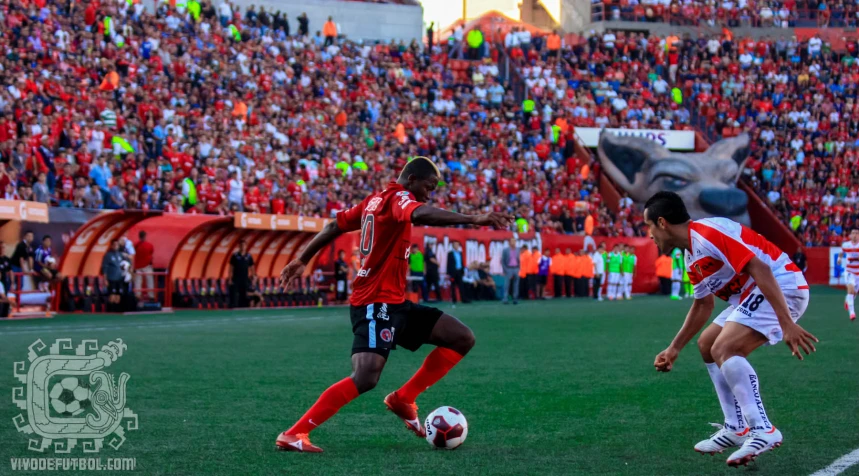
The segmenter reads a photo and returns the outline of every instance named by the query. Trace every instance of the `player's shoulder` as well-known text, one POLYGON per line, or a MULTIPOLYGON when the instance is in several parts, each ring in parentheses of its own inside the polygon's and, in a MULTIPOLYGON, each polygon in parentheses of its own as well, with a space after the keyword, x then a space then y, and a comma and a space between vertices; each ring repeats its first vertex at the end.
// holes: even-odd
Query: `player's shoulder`
POLYGON ((693 221, 690 225, 690 230, 708 240, 716 239, 719 235, 725 235, 734 238, 736 238, 742 235, 743 225, 730 219, 722 217, 710 217, 693 221))

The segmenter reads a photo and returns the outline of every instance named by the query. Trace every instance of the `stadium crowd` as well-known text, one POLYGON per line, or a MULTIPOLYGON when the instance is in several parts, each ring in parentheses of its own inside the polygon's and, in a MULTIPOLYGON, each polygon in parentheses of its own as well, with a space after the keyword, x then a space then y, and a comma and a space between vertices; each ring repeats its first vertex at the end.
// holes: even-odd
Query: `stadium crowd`
POLYGON ((369 191, 385 183, 413 155, 431 156, 440 164, 446 185, 433 199, 441 205, 464 212, 505 208, 518 214, 520 229, 573 233, 583 233, 588 212, 607 236, 633 232, 632 224, 609 213, 596 192, 596 173, 581 174, 582 166, 573 157, 571 131, 556 140, 547 140, 539 117, 526 117, 490 58, 461 72, 450 68, 445 44, 426 52, 416 43, 367 44, 343 39, 331 17, 315 34, 305 14, 291 32, 287 16, 252 8, 243 13, 229 3, 191 2, 178 6, 162 2, 153 16, 137 2, 22 2, 2 0, 3 89, 0 93, 0 187, 9 199, 30 199, 68 207, 158 209, 169 212, 230 214, 237 210, 327 216, 361 200, 369 191))
POLYGON ((761 0, 718 1, 710 0, 607 0, 601 1, 597 0, 592 3, 592 21, 616 20, 642 22, 663 22, 675 25, 703 25, 727 27, 776 27, 783 28, 824 26, 835 27, 855 27, 859 21, 859 8, 855 3, 845 2, 832 2, 813 0, 761 0))
POLYGON ((6 199, 30 199, 68 207, 160 209, 168 212, 230 214, 240 210, 330 217, 388 181, 410 156, 432 156, 443 172, 445 185, 432 199, 440 205, 463 212, 506 209, 517 214, 519 228, 573 234, 591 230, 605 236, 640 236, 644 233, 642 219, 630 200, 622 200, 619 214, 609 212, 597 190, 598 164, 592 159, 582 164, 575 152, 575 127, 618 127, 668 129, 702 128, 715 139, 748 130, 754 142, 745 177, 808 245, 826 244, 857 222, 857 150, 851 140, 859 131, 859 103, 855 102, 859 44, 846 42, 846 52, 837 52, 819 38, 773 41, 708 37, 670 38, 610 32, 564 46, 554 35, 539 37, 517 31, 489 40, 502 43, 532 101, 518 102, 491 55, 475 63, 450 60, 447 42, 428 50, 416 43, 370 44, 343 39, 331 17, 326 23, 300 14, 292 31, 287 16, 252 8, 243 13, 229 3, 190 2, 179 8, 163 2, 152 16, 138 3, 1 2, 3 85, 0 96, 0 184, 6 199), (311 19, 323 24, 317 32, 311 26, 311 19))
POLYGON ((859 44, 847 40, 844 51, 835 51, 817 35, 804 41, 735 39, 730 37, 646 37, 642 34, 608 33, 590 36, 578 44, 563 46, 557 55, 545 48, 512 46, 509 56, 517 58, 529 93, 541 100, 543 116, 563 126, 616 127, 662 129, 701 129, 713 140, 748 132, 752 138, 751 155, 744 171, 745 178, 794 231, 806 246, 839 243, 844 232, 859 223, 857 200, 859 192, 859 104, 855 82, 859 79, 859 44))

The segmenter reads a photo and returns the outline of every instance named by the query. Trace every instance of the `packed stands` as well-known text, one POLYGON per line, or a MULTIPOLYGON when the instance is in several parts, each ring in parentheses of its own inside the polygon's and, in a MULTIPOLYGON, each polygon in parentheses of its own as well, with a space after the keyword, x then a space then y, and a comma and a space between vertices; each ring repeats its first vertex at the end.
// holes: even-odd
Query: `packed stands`
POLYGON ((261 9, 242 12, 226 3, 191 2, 177 8, 162 2, 153 16, 138 2, 25 2, 1 0, 4 33, 0 43, 8 53, 0 60, 5 83, 0 96, 0 181, 7 198, 32 199, 65 207, 163 210, 167 212, 227 214, 242 210, 326 217, 361 200, 369 191, 385 184, 410 156, 427 155, 437 159, 447 185, 434 196, 435 203, 464 212, 507 209, 521 217, 520 228, 581 234, 586 224, 586 209, 596 219, 595 228, 609 235, 634 233, 634 226, 624 215, 614 216, 601 203, 592 164, 579 164, 571 152, 572 133, 548 140, 544 115, 525 115, 491 58, 478 61, 450 60, 447 44, 426 52, 417 43, 366 44, 311 33, 300 20, 289 34, 286 19, 261 9))
POLYGON ((806 245, 838 244, 847 231, 859 222, 857 196, 859 189, 859 167, 856 138, 859 133, 859 105, 856 101, 856 85, 859 69, 856 58, 859 45, 847 40, 844 52, 835 51, 817 35, 805 41, 733 39, 728 36, 670 39, 609 32, 588 37, 583 43, 565 46, 558 60, 527 47, 527 52, 511 51, 511 57, 517 57, 530 94, 542 101, 546 117, 568 121, 571 125, 664 129, 697 128, 713 141, 748 131, 753 139, 752 156, 746 164, 745 179, 806 245), (682 105, 673 100, 670 91, 677 86, 682 92, 682 105))
POLYGON ((806 27, 856 27, 859 19, 857 5, 845 2, 830 2, 811 0, 764 1, 744 0, 736 1, 728 0, 720 2, 695 0, 691 1, 666 0, 652 1, 624 0, 593 1, 591 8, 591 21, 596 22, 607 21, 656 22, 676 25, 734 27, 770 27, 783 28, 806 27))

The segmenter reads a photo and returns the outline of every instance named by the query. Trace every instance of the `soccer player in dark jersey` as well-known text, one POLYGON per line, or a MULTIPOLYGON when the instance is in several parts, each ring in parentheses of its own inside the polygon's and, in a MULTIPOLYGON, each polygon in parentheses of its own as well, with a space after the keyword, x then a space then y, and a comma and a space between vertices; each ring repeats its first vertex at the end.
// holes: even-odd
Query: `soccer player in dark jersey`
POLYGON ((388 395, 384 401, 387 408, 404 421, 408 429, 420 437, 426 436, 417 415, 416 397, 438 381, 468 353, 475 341, 472 331, 457 319, 437 309, 416 304, 405 300, 412 224, 437 226, 458 225, 474 225, 507 228, 513 219, 503 212, 469 216, 434 208, 424 203, 435 189, 441 176, 437 167, 428 159, 419 156, 407 164, 396 182, 390 182, 384 190, 370 195, 358 205, 337 214, 337 218, 312 239, 299 258, 288 264, 281 273, 281 283, 287 287, 300 276, 314 255, 344 233, 360 230, 361 267, 354 281, 350 311, 353 330, 352 361, 353 374, 328 388, 317 401, 296 423, 277 438, 276 445, 283 450, 305 452, 323 452, 309 441, 308 434, 361 394, 375 388, 390 351, 398 346, 415 351, 424 344, 436 345, 416 374, 398 390, 388 395))

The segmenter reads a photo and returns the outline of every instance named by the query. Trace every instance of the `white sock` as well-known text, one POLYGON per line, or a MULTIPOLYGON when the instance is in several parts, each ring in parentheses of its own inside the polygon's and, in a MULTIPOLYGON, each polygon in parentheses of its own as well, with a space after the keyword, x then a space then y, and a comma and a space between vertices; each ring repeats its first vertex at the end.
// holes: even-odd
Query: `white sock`
POLYGON ((751 429, 770 429, 772 426, 767 416, 761 399, 759 381, 754 370, 745 357, 734 356, 724 361, 721 367, 721 371, 730 386, 748 424, 751 429))
POLYGON ((846 301, 848 309, 849 314, 853 315, 855 312, 854 301, 855 295, 853 294, 847 294, 846 301))
POLYGON ((742 411, 730 387, 718 366, 716 363, 705 363, 707 369, 715 388, 725 419, 725 426, 729 429, 736 432, 742 432, 745 428, 745 424, 742 411))
POLYGON ((674 297, 679 297, 680 289, 680 282, 676 281, 672 281, 672 287, 671 296, 674 297))

